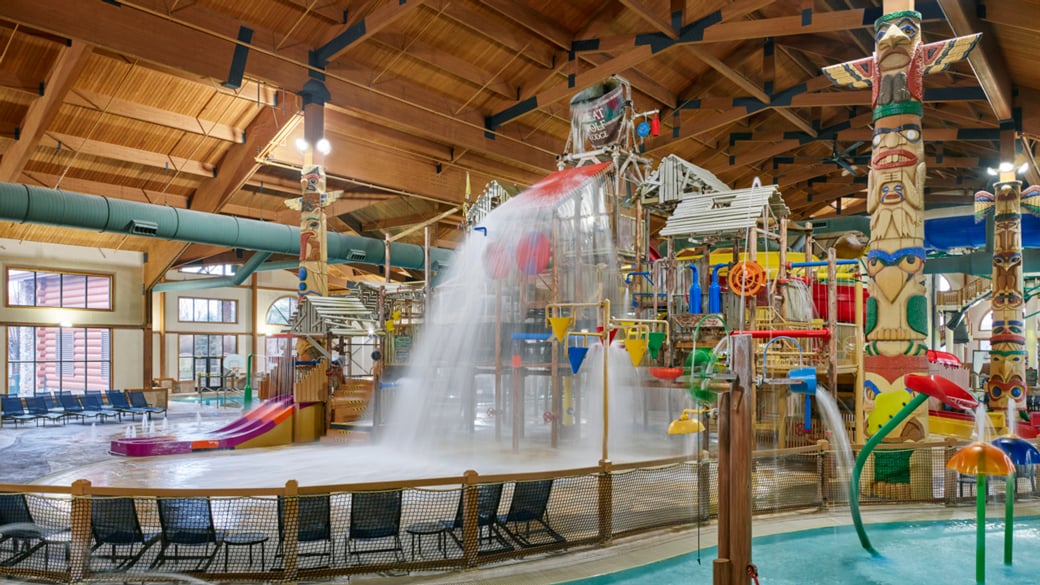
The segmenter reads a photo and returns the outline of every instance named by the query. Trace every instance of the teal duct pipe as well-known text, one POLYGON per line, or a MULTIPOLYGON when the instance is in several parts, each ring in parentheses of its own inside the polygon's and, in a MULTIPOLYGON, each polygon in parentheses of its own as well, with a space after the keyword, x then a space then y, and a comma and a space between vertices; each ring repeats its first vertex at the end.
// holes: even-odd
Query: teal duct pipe
POLYGON ((207 289, 226 287, 235 287, 240 285, 260 267, 272 254, 268 252, 255 252, 252 257, 236 270, 235 275, 165 282, 156 284, 153 288, 153 292, 164 292, 207 289))
MULTIPOLYGON (((112 198, 11 183, 0 183, 0 220, 57 226, 126 234, 296 256, 301 252, 299 227, 112 198)), ((333 263, 356 263, 381 265, 385 263, 385 244, 383 240, 345 234, 327 233, 328 262, 333 263)), ((390 264, 395 267, 417 270, 424 269, 424 255, 422 246, 395 242, 390 245, 390 264)), ((441 248, 431 248, 430 253, 431 270, 440 271, 448 266, 454 252, 441 248)))

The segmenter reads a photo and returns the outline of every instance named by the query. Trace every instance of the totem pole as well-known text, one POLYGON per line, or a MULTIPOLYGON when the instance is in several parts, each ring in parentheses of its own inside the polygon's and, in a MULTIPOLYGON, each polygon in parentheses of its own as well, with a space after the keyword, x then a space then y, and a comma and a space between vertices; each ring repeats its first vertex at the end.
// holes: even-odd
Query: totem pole
POLYGON ((332 194, 326 193, 326 180, 324 167, 306 161, 302 169, 301 178, 302 196, 297 199, 286 200, 285 204, 292 209, 300 212, 300 243, 298 296, 301 300, 308 295, 326 296, 328 292, 328 273, 326 239, 326 217, 324 208, 336 199, 338 193, 332 194))
MULTIPOLYGON (((905 392, 904 375, 927 371, 927 303, 924 286, 923 208, 926 171, 921 121, 924 75, 941 71, 967 56, 977 42, 979 34, 926 44, 921 43, 920 13, 913 10, 900 10, 883 14, 874 24, 876 51, 871 57, 823 68, 824 74, 836 85, 860 89, 871 87, 874 125, 871 169, 868 178, 868 211, 871 215, 870 250, 867 257, 868 289, 871 297, 867 300, 865 375, 866 404, 873 405, 875 397, 886 392, 905 392)), ((925 424, 917 417, 909 417, 901 429, 893 433, 900 440, 918 440, 925 435, 925 424)), ((897 402, 906 403, 911 397, 907 394, 897 402)), ((900 5, 912 7, 912 1, 900 5)))
MULTIPOLYGON (((989 408, 997 412, 1006 412, 1008 399, 1015 401, 1017 411, 1026 409, 1026 362, 1022 257, 1021 213, 1023 207, 1035 215, 1040 201, 1040 187, 1034 186, 1022 193, 1021 183, 1014 178, 1014 171, 1002 169, 999 180, 994 186, 994 193, 980 191, 975 194, 975 221, 981 221, 990 211, 994 212, 992 290, 992 325, 990 359, 990 377, 986 385, 989 408)), ((1008 421, 1009 431, 1014 433, 1013 421, 1008 421)))

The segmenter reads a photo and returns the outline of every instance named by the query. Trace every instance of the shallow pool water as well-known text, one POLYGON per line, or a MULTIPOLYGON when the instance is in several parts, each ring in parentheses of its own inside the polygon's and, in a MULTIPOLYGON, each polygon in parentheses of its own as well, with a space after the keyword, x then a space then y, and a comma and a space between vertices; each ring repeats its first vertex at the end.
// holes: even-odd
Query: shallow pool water
MULTIPOLYGON (((758 566, 761 585, 853 584, 858 585, 901 585, 935 583, 947 585, 975 583, 975 567, 976 523, 972 520, 876 524, 867 527, 871 542, 882 556, 876 559, 862 548, 852 526, 822 528, 755 538, 752 547, 753 562, 758 566)), ((1014 534, 1014 563, 1010 567, 1003 564, 1004 522, 990 519, 986 528, 986 583, 992 585, 1036 585, 1040 580, 1040 517, 1016 519, 1014 534)), ((570 581, 567 585, 661 585, 671 583, 712 583, 712 562, 717 553, 716 547, 701 550, 701 564, 697 563, 695 552, 647 565, 578 581, 570 581)))

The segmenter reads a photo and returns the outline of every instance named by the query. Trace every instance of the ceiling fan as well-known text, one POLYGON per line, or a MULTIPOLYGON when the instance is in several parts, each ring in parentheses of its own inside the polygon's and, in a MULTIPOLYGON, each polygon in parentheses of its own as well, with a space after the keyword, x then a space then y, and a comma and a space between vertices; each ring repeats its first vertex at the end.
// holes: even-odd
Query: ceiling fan
POLYGON ((824 158, 822 162, 829 162, 834 164, 842 169, 844 174, 855 176, 859 176, 863 170, 857 163, 862 161, 869 160, 869 155, 861 157, 854 154, 857 149, 865 143, 864 141, 858 141, 849 146, 844 149, 839 151, 836 137, 832 143, 832 152, 830 157, 824 158))

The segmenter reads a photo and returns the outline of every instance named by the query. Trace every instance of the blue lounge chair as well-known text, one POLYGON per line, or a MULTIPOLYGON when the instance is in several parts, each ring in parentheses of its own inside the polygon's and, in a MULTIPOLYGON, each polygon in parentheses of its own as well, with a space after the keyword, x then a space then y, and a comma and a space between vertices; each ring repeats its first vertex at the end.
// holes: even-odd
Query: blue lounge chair
POLYGON ((65 414, 66 418, 79 417, 81 424, 85 424, 87 418, 98 418, 98 413, 89 412, 85 409, 76 396, 69 393, 59 393, 58 397, 62 408, 65 414))
POLYGON ((64 423, 66 416, 65 412, 50 411, 47 406, 43 396, 34 396, 25 398, 26 405, 28 413, 36 417, 37 426, 41 420, 45 421, 51 421, 55 423, 64 423))
POLYGON ((128 401, 125 394, 120 390, 108 390, 107 395, 110 405, 118 412, 125 414, 130 414, 133 421, 135 415, 139 414, 144 415, 147 411, 132 406, 128 401))
POLYGON ((2 420, 14 422, 16 427, 20 423, 37 420, 36 416, 25 411, 22 403, 22 399, 17 396, 4 396, 0 401, 0 411, 2 411, 2 420))
POLYGON ((153 406, 149 404, 143 392, 139 391, 131 391, 127 393, 131 407, 139 409, 150 414, 165 414, 167 409, 163 407, 153 406))
POLYGON ((112 409, 105 409, 99 396, 88 394, 81 397, 81 401, 85 413, 92 413, 104 423, 107 418, 117 417, 121 422, 122 413, 112 409))

